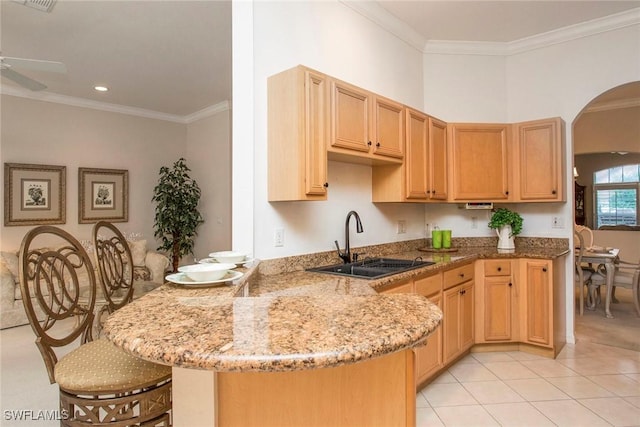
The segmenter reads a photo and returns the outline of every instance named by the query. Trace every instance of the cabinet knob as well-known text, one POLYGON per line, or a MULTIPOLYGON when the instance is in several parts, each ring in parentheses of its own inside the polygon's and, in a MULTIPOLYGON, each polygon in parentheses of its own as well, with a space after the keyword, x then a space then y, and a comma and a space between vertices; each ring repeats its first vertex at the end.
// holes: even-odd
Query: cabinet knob
POLYGON ((497 270, 499 272, 502 270, 501 267, 498 267, 497 270))
POLYGON ((507 195, 509 195, 509 191, 508 190, 504 193, 507 195))
POLYGON ((329 185, 328 182, 325 182, 323 185, 323 187, 328 188, 329 185))
POLYGON ((555 195, 556 194, 556 190, 552 190, 552 194, 555 195))
POLYGON ((545 267, 543 267, 542 270, 543 272, 547 272, 547 268, 545 267))
POLYGON ((372 142, 370 141, 368 141, 367 145, 370 146, 372 145, 372 142))
POLYGON ((512 283, 511 282, 507 285, 510 287, 512 287, 512 283))
POLYGON ((462 295, 464 295, 466 292, 466 290, 461 290, 460 293, 462 295))
POLYGON ((459 276, 462 278, 464 278, 464 273, 460 273, 459 276))
POLYGON ((378 141, 376 144, 376 147, 380 147, 381 145, 378 141))
POLYGON ((434 190, 432 190, 431 193, 434 194, 437 192, 434 190))

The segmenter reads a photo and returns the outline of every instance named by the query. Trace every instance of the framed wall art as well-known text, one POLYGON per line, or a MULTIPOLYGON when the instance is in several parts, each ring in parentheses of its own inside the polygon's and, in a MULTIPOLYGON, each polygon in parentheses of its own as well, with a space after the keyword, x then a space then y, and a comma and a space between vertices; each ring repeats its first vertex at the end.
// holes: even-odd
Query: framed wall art
POLYGON ((56 224, 64 224, 66 220, 66 166, 60 166, 28 164, 10 163, 4 163, 4 226, 56 224))
POLYGON ((102 220, 113 222, 128 222, 128 170, 84 168, 79 168, 79 199, 78 203, 79 215, 79 223, 93 223, 102 220))

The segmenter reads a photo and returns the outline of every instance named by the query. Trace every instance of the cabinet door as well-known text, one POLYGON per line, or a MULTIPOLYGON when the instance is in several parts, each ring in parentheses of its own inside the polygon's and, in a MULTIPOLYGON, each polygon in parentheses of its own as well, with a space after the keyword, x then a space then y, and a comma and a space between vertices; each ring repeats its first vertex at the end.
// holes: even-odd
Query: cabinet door
POLYGON ((404 154, 405 131, 404 126, 404 107, 403 105, 377 95, 374 100, 374 113, 371 121, 373 140, 373 153, 377 155, 381 155, 399 158, 403 158, 404 154))
POLYGON ((428 186, 428 137, 429 139, 428 126, 429 118, 424 114, 412 109, 406 109, 406 151, 407 155, 405 159, 406 187, 406 199, 413 199, 424 200, 427 198, 428 186))
MULTIPOLYGON (((418 384, 428 379, 431 375, 439 370, 443 366, 442 355, 442 327, 438 327, 427 339, 427 345, 416 349, 416 370, 417 382, 418 384)), ((429 297, 429 300, 440 308, 442 309, 442 293, 440 292, 429 297)))
POLYGON ((459 323, 460 327, 459 334, 459 351, 462 352, 466 350, 472 346, 474 342, 474 285, 473 281, 470 281, 461 286, 460 293, 460 319, 459 323))
POLYGON ((326 77, 310 71, 305 71, 305 117, 306 159, 305 188, 306 194, 326 196, 327 188, 327 168, 326 143, 328 131, 327 120, 327 84, 326 77))
POLYGON ((498 276, 494 277, 486 277, 484 280, 483 293, 484 291, 484 330, 483 337, 485 341, 511 341, 513 336, 512 331, 513 305, 512 291, 513 287, 511 277, 507 276, 498 276))
POLYGON ((517 166, 514 170, 518 180, 519 199, 529 201, 533 200, 540 201, 565 201, 564 182, 563 175, 564 165, 562 157, 563 148, 562 127, 562 119, 556 118, 519 123, 515 125, 516 151, 518 157, 515 162, 517 166))
POLYGON ((457 286, 443 292, 443 321, 442 325, 443 337, 443 356, 445 365, 458 354, 460 347, 459 343, 460 319, 460 292, 461 286, 457 286))
POLYGON ((341 148, 363 152, 369 152, 371 140, 369 123, 370 119, 369 115, 371 110, 371 94, 354 86, 333 79, 331 86, 331 146, 341 148))
POLYGON ((552 295, 553 274, 551 261, 547 260, 543 260, 523 259, 520 270, 524 276, 524 296, 523 300, 524 312, 524 326, 523 335, 525 342, 542 345, 549 346, 553 344, 551 325, 553 324, 552 295))
POLYGON ((452 124, 450 128, 451 159, 450 174, 452 178, 452 200, 480 200, 484 201, 501 200, 507 200, 509 192, 508 148, 509 126, 498 124, 452 124))
POLYGON ((448 196, 448 187, 447 183, 448 179, 447 156, 447 138, 446 123, 429 116, 429 146, 428 150, 429 168, 428 172, 429 180, 429 197, 433 200, 446 200, 448 196))

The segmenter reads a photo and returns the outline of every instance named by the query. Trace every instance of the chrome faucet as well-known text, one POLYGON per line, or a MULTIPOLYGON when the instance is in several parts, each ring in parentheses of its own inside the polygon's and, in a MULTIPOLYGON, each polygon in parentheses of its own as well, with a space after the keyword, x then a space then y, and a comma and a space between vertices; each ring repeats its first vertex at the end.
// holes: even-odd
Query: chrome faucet
POLYGON ((351 256, 349 238, 349 224, 351 216, 355 216, 356 222, 356 229, 357 233, 362 233, 363 229, 360 217, 356 211, 350 211, 347 215, 345 223, 345 250, 341 252, 339 246, 337 239, 335 243, 337 249, 338 255, 343 261, 346 264, 351 262, 351 256))

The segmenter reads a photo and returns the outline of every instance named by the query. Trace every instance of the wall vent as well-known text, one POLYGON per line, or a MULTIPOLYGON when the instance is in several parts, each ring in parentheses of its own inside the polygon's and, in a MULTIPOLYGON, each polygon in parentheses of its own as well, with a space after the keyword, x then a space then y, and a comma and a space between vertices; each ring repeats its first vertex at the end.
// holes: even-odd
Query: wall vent
POLYGON ((12 0, 12 1, 41 11, 49 13, 53 8, 57 0, 12 0))

